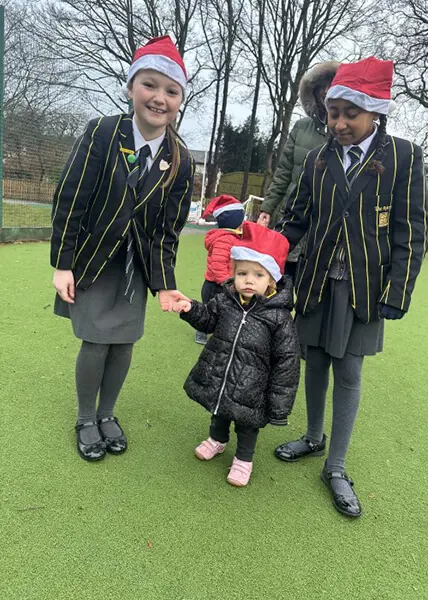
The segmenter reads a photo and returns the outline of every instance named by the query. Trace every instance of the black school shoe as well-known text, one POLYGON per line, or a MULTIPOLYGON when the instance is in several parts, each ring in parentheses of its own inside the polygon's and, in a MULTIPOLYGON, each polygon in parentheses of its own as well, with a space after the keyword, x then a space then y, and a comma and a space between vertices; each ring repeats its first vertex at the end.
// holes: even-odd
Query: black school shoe
POLYGON ((87 461, 97 461, 101 460, 105 457, 106 451, 106 445, 104 441, 100 437, 99 441, 92 444, 83 444, 80 437, 80 432, 84 427, 93 426, 99 427, 95 421, 92 421, 81 424, 76 424, 75 428, 77 435, 77 450, 81 458, 87 461))
POLYGON ((323 470, 321 473, 321 479, 329 489, 332 495, 332 502, 337 511, 347 516, 355 518, 361 516, 362 512, 362 508, 355 492, 353 488, 354 482, 348 477, 346 473, 338 471, 328 471, 325 464, 323 470), (335 488, 335 482, 338 480, 346 480, 349 484, 349 492, 345 494, 341 493, 336 493, 335 488))
POLYGON ((281 460, 288 462, 295 462, 306 456, 321 456, 325 453, 326 437, 324 433, 321 442, 315 443, 310 440, 305 436, 302 436, 299 441, 303 441, 306 445, 306 449, 299 451, 292 449, 289 445, 290 441, 278 446, 275 450, 275 456, 281 460))
POLYGON ((127 449, 128 445, 126 436, 121 427, 116 417, 106 417, 98 420, 98 424, 100 427, 100 433, 105 443, 107 452, 111 453, 116 455, 124 453, 127 449), (121 432, 120 436, 112 437, 104 436, 101 426, 104 423, 111 422, 114 421, 119 428, 121 432))

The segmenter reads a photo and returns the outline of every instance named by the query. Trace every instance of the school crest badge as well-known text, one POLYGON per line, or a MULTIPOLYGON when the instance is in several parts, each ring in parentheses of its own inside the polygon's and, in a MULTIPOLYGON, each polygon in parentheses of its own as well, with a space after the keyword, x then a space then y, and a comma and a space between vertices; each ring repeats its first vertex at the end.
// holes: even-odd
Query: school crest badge
POLYGON ((385 211, 386 212, 379 212, 378 215, 378 223, 379 227, 387 227, 389 223, 389 212, 385 211))

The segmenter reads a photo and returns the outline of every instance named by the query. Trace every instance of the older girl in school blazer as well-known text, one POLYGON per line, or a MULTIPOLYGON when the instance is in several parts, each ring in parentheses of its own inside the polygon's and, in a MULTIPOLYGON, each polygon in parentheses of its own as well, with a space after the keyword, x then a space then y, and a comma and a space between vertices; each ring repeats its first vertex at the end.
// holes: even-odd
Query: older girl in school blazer
POLYGON ((73 150, 60 179, 54 198, 51 251, 51 264, 55 268, 54 285, 58 291, 54 313, 71 318, 74 334, 83 341, 76 363, 76 382, 78 402, 77 449, 82 458, 92 461, 104 458, 106 451, 120 455, 127 447, 127 439, 114 414, 114 406, 130 365, 133 345, 143 334, 147 290, 158 294, 162 308, 167 311, 182 295, 176 289, 174 273, 180 232, 185 223, 191 200, 194 164, 189 152, 172 127, 182 101, 187 78, 184 63, 170 38, 166 36, 152 40, 136 52, 128 76, 128 92, 133 104, 133 113, 93 119, 73 150), (98 410, 95 404, 99 394, 98 410))
POLYGON ((351 480, 344 471, 344 464, 360 400, 363 357, 382 351, 384 319, 400 319, 409 309, 411 296, 421 265, 426 239, 426 210, 422 150, 412 142, 386 134, 386 116, 391 107, 393 63, 371 57, 355 64, 341 64, 326 97, 330 137, 327 143, 307 155, 295 192, 288 200, 284 217, 278 228, 294 246, 307 231, 307 249, 300 262, 296 278, 297 306, 297 326, 301 343, 306 347, 306 366, 305 383, 308 425, 307 433, 299 440, 282 444, 276 451, 277 457, 290 463, 303 457, 323 454, 326 442, 323 430, 324 412, 330 365, 334 373, 333 422, 329 452, 321 478, 331 491, 335 508, 347 516, 360 517, 361 508, 351 480))

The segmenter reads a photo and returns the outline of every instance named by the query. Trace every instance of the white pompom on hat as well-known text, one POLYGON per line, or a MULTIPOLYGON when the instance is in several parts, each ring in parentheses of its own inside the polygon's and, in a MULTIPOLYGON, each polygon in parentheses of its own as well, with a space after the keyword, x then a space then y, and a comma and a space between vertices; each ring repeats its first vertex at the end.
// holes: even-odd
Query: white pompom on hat
POLYGON ((128 85, 136 74, 143 69, 152 69, 168 77, 180 85, 184 92, 187 82, 188 77, 184 62, 170 36, 166 35, 159 37, 153 38, 135 52, 132 63, 129 69, 127 80, 128 85))

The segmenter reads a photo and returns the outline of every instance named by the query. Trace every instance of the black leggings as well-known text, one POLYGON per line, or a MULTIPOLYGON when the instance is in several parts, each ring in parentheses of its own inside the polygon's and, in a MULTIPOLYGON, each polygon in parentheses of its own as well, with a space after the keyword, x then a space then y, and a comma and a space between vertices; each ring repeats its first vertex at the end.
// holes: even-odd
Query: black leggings
MULTIPOLYGON (((258 428, 243 427, 235 422, 235 430, 237 437, 237 447, 235 455, 239 460, 251 462, 254 453, 259 431, 258 428)), ((229 432, 231 421, 213 415, 211 420, 210 433, 211 438, 221 443, 227 443, 229 440, 229 432)))

